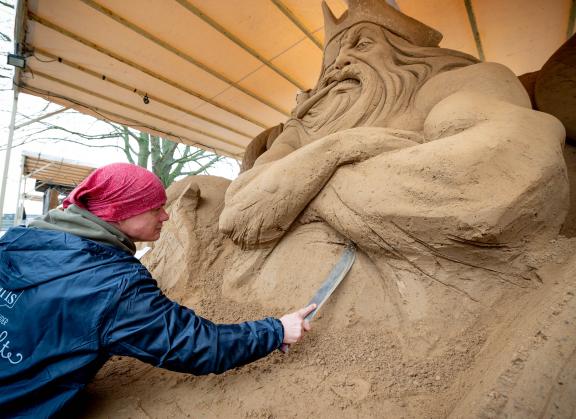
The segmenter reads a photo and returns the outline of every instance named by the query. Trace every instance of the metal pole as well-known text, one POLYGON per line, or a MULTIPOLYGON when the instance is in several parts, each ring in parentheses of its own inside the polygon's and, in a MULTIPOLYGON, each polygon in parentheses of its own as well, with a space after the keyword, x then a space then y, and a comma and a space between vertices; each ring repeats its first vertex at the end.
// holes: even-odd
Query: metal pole
MULTIPOLYGON (((3 214, 6 189, 10 160, 12 146, 15 128, 15 123, 19 92, 19 88, 21 72, 20 68, 15 68, 13 80, 13 86, 14 92, 11 119, 7 144, 1 188, 0 189, 0 223, 3 218, 3 214)), ((25 25, 27 6, 27 0, 18 0, 15 6, 15 17, 14 40, 14 51, 19 54, 23 54, 23 43, 25 40, 25 25)))
POLYGON ((24 161, 25 157, 22 155, 21 162, 21 169, 19 178, 19 182, 17 200, 16 210, 14 220, 14 226, 19 225, 22 214, 21 208, 24 204, 23 196, 25 196, 26 190, 26 182, 27 178, 24 175, 24 161), (22 183, 24 180, 24 190, 22 193, 22 183))
POLYGON ((0 220, 4 219, 3 218, 3 213, 5 197, 8 174, 10 161, 11 152, 15 128, 15 122, 17 110, 18 96, 19 91, 17 86, 15 86, 11 118, 10 122, 8 139, 5 158, 3 174, 2 183, 0 191, 0 220))
POLYGON ((41 116, 27 121, 16 126, 15 128, 16 130, 28 125, 35 123, 55 115, 63 112, 69 109, 68 107, 64 107, 58 110, 41 116))

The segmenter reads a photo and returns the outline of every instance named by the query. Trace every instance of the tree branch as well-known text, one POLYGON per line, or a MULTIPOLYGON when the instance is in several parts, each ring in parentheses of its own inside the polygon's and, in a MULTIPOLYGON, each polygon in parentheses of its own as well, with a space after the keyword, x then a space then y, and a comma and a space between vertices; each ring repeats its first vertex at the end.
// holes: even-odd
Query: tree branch
POLYGON ((115 133, 110 133, 93 135, 85 134, 67 129, 66 128, 47 123, 40 121, 38 122, 46 127, 34 133, 28 135, 31 136, 36 135, 41 133, 53 130, 58 131, 62 131, 79 137, 88 140, 98 140, 118 138, 118 135, 115 133))
POLYGON ((218 161, 222 160, 225 157, 221 156, 215 155, 215 157, 207 163, 201 166, 201 167, 196 170, 185 172, 181 172, 172 176, 171 177, 171 182, 174 181, 177 176, 185 175, 183 176, 197 175, 205 171, 218 161))
POLYGON ((39 138, 35 138, 30 140, 22 143, 20 144, 29 143, 35 141, 47 140, 57 142, 68 142, 77 144, 92 148, 115 148, 122 149, 122 147, 115 145, 111 144, 105 145, 97 145, 87 144, 80 141, 76 141, 72 139, 68 138, 54 137, 41 137, 39 138))
POLYGON ((121 135, 124 141, 124 145, 123 150, 128 160, 131 164, 134 164, 134 160, 132 156, 132 152, 133 152, 132 148, 130 144, 128 133, 127 133, 125 128, 121 134, 121 135))
POLYGON ((203 154, 207 152, 201 149, 199 149, 192 154, 186 156, 186 155, 180 158, 173 161, 173 163, 178 163, 182 162, 185 163, 199 160, 203 158, 211 158, 217 154, 203 154))
MULTIPOLYGON (((17 144, 13 144, 11 148, 13 149, 20 146, 31 143, 38 140, 39 139, 25 139, 21 142, 17 144)), ((8 148, 6 144, 5 146, 1 147, 0 146, 0 151, 4 151, 8 148)))

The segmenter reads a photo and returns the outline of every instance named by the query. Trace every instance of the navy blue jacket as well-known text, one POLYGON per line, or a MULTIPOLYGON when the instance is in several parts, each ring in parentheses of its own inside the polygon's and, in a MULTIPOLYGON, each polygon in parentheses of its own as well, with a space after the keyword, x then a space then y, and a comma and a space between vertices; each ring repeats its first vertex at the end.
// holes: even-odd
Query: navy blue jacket
POLYGON ((53 416, 82 389, 111 355, 131 356, 156 366, 176 371, 198 374, 220 373, 263 357, 279 347, 283 339, 283 329, 279 320, 271 318, 259 321, 230 325, 217 325, 196 315, 193 311, 170 300, 164 296, 146 268, 127 251, 61 231, 17 227, 9 230, 0 241, 0 417, 29 417, 40 418, 53 416))

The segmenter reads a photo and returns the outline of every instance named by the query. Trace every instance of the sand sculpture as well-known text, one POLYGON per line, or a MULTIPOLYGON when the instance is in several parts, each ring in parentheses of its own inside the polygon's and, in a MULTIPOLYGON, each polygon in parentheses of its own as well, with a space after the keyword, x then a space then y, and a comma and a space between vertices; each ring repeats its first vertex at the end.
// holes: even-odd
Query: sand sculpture
MULTIPOLYGON (((348 12, 336 19, 324 4, 326 39, 322 70, 317 86, 301 95, 289 121, 263 134, 249 148, 243 174, 231 183, 221 178, 193 177, 174 185, 169 192, 171 220, 160 241, 145 260, 168 294, 216 321, 236 321, 248 316, 279 313, 305 304, 350 242, 358 247, 358 257, 350 273, 322 311, 309 338, 288 356, 279 355, 220 377, 187 377, 131 366, 143 374, 123 404, 160 416, 190 411, 194 417, 538 417, 575 411, 576 380, 568 367, 576 364, 575 312, 572 241, 557 236, 569 208, 568 178, 563 156, 565 129, 555 117, 531 109, 529 98, 516 76, 501 64, 479 62, 469 55, 437 47, 442 35, 378 0, 350 0, 348 12), (170 400, 160 412, 153 400, 170 400)), ((112 363, 90 391, 106 393, 106 383, 126 366, 112 363)), ((126 383, 139 373, 124 373, 126 383)))

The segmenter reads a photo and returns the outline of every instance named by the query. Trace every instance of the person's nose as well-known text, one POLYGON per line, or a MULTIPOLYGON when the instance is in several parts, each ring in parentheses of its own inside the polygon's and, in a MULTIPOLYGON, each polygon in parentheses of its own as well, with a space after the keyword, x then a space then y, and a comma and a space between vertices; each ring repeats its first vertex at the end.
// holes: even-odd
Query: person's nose
POLYGON ((164 222, 169 220, 169 215, 164 208, 162 208, 160 214, 160 221, 164 222))

